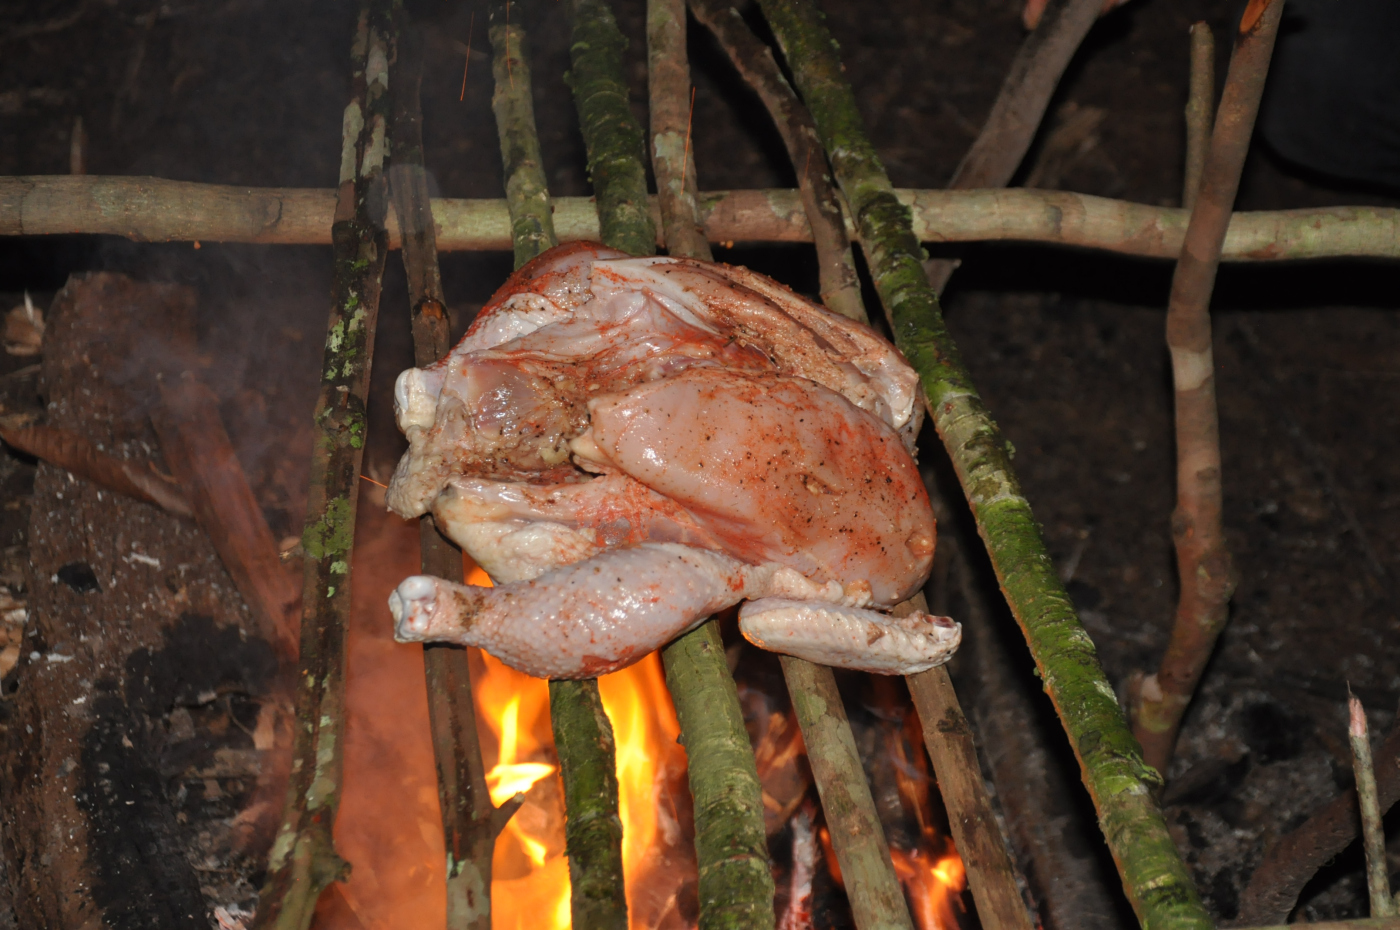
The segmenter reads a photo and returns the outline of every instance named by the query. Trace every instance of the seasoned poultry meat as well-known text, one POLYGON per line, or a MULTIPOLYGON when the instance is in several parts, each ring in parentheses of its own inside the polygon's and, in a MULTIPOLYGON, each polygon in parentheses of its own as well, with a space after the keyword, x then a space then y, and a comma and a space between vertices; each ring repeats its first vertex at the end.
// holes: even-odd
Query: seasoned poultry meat
POLYGON ((747 268, 675 258, 632 258, 599 245, 582 243, 554 248, 517 271, 484 308, 460 344, 437 365, 403 372, 395 386, 396 415, 410 444, 388 489, 388 506, 407 518, 431 512, 438 526, 487 571, 496 587, 466 587, 426 576, 411 576, 390 599, 400 641, 445 640, 479 646, 521 671, 549 678, 591 677, 626 666, 722 609, 741 602, 740 631, 760 647, 842 667, 902 675, 945 662, 958 643, 961 628, 950 620, 916 613, 896 620, 881 611, 914 594, 929 575, 936 536, 931 507, 911 453, 922 415, 916 375, 895 349, 864 326, 836 316, 747 268))

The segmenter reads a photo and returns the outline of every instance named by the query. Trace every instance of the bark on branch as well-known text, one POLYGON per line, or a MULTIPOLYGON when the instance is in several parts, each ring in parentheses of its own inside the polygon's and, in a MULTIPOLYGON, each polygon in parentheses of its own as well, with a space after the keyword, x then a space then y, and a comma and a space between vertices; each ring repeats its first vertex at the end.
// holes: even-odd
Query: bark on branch
POLYGON ((388 64, 395 52, 390 0, 369 0, 363 8, 352 48, 354 93, 345 113, 340 187, 332 233, 335 263, 332 307, 325 346, 321 387, 316 407, 307 520, 303 536, 304 576, 293 764, 283 821, 273 845, 255 924, 258 929, 306 930, 321 890, 345 876, 349 866, 336 854, 331 836, 341 785, 344 726, 346 636, 351 603, 350 567, 366 423, 366 404, 382 273, 388 248, 383 215, 383 174, 387 152, 388 64))
MULTIPOLYGON (((0 235, 107 234, 139 241, 210 241, 279 244, 329 244, 337 196, 334 190, 233 187, 137 177, 24 176, 0 178, 0 235)), ((1174 260, 1179 256, 1189 217, 1187 210, 1152 206, 1069 192, 1022 189, 944 190, 896 189, 897 200, 911 209, 914 233, 920 241, 933 243, 1012 240, 1100 250, 1141 257, 1174 260)), ((1400 209, 1362 206, 1232 214, 1221 261, 1273 261, 1336 258, 1400 258, 1400 209)), ((773 189, 701 192, 697 202, 709 242, 812 242, 813 238, 799 190, 773 189)), ((434 199, 432 209, 439 251, 512 250, 511 219, 505 200, 434 199)), ((560 242, 600 239, 598 209, 591 197, 555 197, 553 223, 560 242)), ((388 217, 389 247, 398 248, 401 240, 396 216, 388 217)), ((660 213, 652 196, 649 213, 658 229, 660 213)))
POLYGON ((942 320, 907 209, 900 204, 866 134, 833 39, 816 7, 800 0, 761 0, 760 4, 815 121, 838 180, 855 217, 860 239, 899 346, 920 373, 932 417, 954 464, 1009 605, 1024 632, 1046 688, 1067 731, 1130 900, 1145 928, 1212 927, 1151 794, 1156 774, 1144 764, 1088 637, 1052 568, 1041 534, 1012 470, 1006 444, 978 396, 942 320))

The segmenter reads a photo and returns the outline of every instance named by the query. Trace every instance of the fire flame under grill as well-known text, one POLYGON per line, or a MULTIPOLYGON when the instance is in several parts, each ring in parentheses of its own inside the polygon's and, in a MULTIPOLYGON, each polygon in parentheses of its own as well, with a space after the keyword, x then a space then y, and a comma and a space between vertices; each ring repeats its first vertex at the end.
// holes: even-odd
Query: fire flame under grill
MULTIPOLYGON (((346 930, 443 926, 444 871, 441 834, 419 654, 384 638, 379 613, 358 607, 374 617, 355 624, 362 633, 351 641, 350 717, 345 794, 336 830, 339 849, 355 866, 350 880, 321 904, 316 925, 323 930, 346 930)), ((552 736, 547 683, 515 671, 485 654, 472 672, 490 796, 496 805, 523 791, 526 799, 498 838, 493 859, 493 927, 497 930, 564 930, 570 926, 570 885, 564 839, 564 804, 552 736)), ((678 743, 679 726, 657 654, 598 681, 616 739, 620 814, 624 830, 623 859, 631 927, 635 930, 686 930, 695 924, 695 867, 684 748, 678 743)), ((919 930, 957 929, 964 880, 961 863, 949 840, 921 822, 924 836, 915 851, 894 850, 894 863, 919 930)), ((366 570, 356 582, 377 590, 381 573, 389 586, 402 558, 392 547, 409 542, 390 529, 359 554, 366 570)), ((840 884, 840 873, 823 827, 824 862, 812 863, 840 884)), ((468 583, 490 585, 484 571, 470 565, 468 583)), ((781 738, 782 728, 770 727, 759 739, 781 738)), ((356 596, 359 603, 382 603, 382 598, 356 596)))

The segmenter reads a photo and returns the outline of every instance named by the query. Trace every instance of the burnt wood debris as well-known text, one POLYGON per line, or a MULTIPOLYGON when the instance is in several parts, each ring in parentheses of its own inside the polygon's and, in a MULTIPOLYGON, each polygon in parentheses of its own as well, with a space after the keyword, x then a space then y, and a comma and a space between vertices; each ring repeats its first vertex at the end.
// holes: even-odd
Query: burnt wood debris
MULTIPOLYGON (((1342 80, 1337 54, 1375 55, 1393 12, 1338 14, 1307 0, 1250 0, 1231 9, 1228 71, 1217 106, 1215 33, 1202 21, 1181 34, 1181 207, 1014 186, 1053 145, 1058 88, 1095 46, 1104 0, 1050 0, 1019 48, 945 189, 895 188, 845 47, 816 0, 569 0, 557 5, 491 0, 479 6, 504 198, 441 198, 423 143, 430 65, 448 17, 403 0, 362 0, 348 36, 350 101, 339 113, 338 188, 222 185, 92 173, 92 127, 77 119, 64 139, 71 176, 0 176, 0 236, 106 235, 136 243, 331 246, 330 297, 307 445, 306 507, 287 532, 270 512, 219 390, 196 289, 103 271, 74 274, 46 308, 5 327, 10 354, 42 352, 39 364, 0 378, 0 440, 36 462, 23 577, 4 589, 28 592, 22 631, 5 641, 0 767, 0 927, 132 926, 306 928, 351 912, 339 886, 354 874, 333 832, 345 782, 347 655, 357 505, 370 463, 371 371, 389 251, 400 250, 415 365, 442 359, 460 328, 447 268, 449 253, 510 252, 516 268, 562 241, 597 240, 635 256, 727 257, 736 244, 814 245, 810 279, 829 310, 885 328, 919 375, 928 424, 922 456, 942 536, 928 588, 894 610, 951 612, 968 629, 963 671, 942 667, 880 684, 870 706, 908 719, 925 793, 935 780, 950 835, 968 873, 964 929, 1139 925, 1150 930, 1284 926, 1319 875, 1361 839, 1369 915, 1321 926, 1397 930, 1383 819, 1400 797, 1400 717, 1373 743, 1359 699, 1326 692, 1349 733, 1325 735, 1336 789, 1259 842, 1238 894, 1201 881, 1199 827, 1169 807, 1254 763, 1243 753, 1189 770, 1177 752, 1200 704, 1237 587, 1217 355, 1228 337, 1265 377, 1255 391, 1272 406, 1284 383, 1247 323, 1223 333, 1210 311, 1222 262, 1267 273, 1303 260, 1400 259, 1400 206, 1368 192, 1360 205, 1235 211, 1257 129, 1279 157, 1319 173, 1394 190, 1393 106, 1361 129, 1331 111, 1381 78, 1342 80), (1036 515, 992 410, 944 319, 941 299, 961 282, 950 244, 1012 242, 1175 262, 1165 320, 1174 401, 1176 510, 1154 533, 1173 542, 1179 589, 1172 635, 1124 682, 1109 680, 1091 636, 1102 629, 1072 582, 1090 530, 1066 565, 1036 515), (795 188, 702 191, 696 156, 696 58, 732 70, 795 188), (569 94, 592 197, 552 196, 560 134, 536 120, 543 98, 569 94), (1045 801, 1078 794, 1081 777, 1104 870, 1066 854, 1068 815, 1045 801), (567 75, 547 80, 529 45, 539 35, 567 53, 567 75), (1355 143, 1346 150, 1300 127, 1297 112, 1355 143), (1000 620, 1021 637, 997 641, 1000 620)), ((806 764, 779 813, 724 624, 712 618, 659 652, 687 757, 696 876, 672 911, 702 929, 811 926, 818 894, 837 898, 860 930, 929 929, 900 862, 848 677, 789 655, 778 660, 806 764)), ((491 803, 467 649, 433 644, 422 649, 443 848, 434 849, 448 930, 491 928, 494 846, 525 796, 491 803)), ((596 680, 548 683, 574 928, 624 930, 629 924, 616 738, 596 680)), ((1331 462, 1281 402, 1274 411, 1343 515, 1361 587, 1389 590, 1388 557, 1338 490, 1331 462)), ((423 516, 418 527, 422 572, 462 582, 463 554, 423 516)), ((110 120, 130 110, 157 11, 137 22, 142 37, 110 120)), ((91 13, 83 5, 69 18, 9 27, 0 43, 64 33, 91 13)), ((0 89, 0 117, 43 96, 0 89)))

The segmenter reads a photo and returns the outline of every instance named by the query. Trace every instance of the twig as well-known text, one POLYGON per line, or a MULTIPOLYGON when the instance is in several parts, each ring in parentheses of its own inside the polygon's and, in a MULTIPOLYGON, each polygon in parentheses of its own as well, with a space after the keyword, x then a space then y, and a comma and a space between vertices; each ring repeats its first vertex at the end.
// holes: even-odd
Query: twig
POLYGON ((160 379, 161 406, 151 416, 164 458, 178 482, 190 491, 196 516, 248 606, 257 617, 265 635, 288 666, 296 661, 298 646, 294 617, 300 592, 280 560, 277 544, 251 489, 220 418, 217 396, 188 372, 176 379, 160 379))
POLYGON ((1365 710, 1359 699, 1348 692, 1349 723, 1348 732, 1354 763, 1353 770, 1361 820, 1371 914, 1373 918, 1396 916, 1396 907, 1391 895, 1385 844, 1385 834, 1379 802, 1365 710))
POLYGON ((1212 926, 1150 792, 1158 777, 1143 763, 1092 645, 1057 577, 1037 525, 1012 470, 1006 444, 978 396, 939 313, 937 299, 921 266, 922 252, 912 231, 908 209, 901 206, 861 125, 859 111, 829 31, 815 6, 796 0, 761 0, 760 4, 815 121, 837 179, 856 219, 860 240, 899 347, 920 374, 934 422, 954 464, 1009 605, 1024 632, 1046 688, 1067 731, 1130 900, 1147 930, 1212 926))
POLYGON ((1210 145, 1211 130, 1214 122, 1215 46, 1213 34, 1208 23, 1201 21, 1190 27, 1190 57, 1188 101, 1185 109, 1186 151, 1182 201, 1183 208, 1189 212, 1194 207, 1210 145))
POLYGON ((828 165, 811 117, 783 75, 768 46, 755 36, 730 0, 691 0, 690 6, 697 19, 710 29, 744 80, 754 89, 775 123, 797 174, 803 210, 817 251, 821 298, 826 307, 851 318, 868 322, 861 295, 849 237, 828 165))
POLYGON ((685 0, 647 0, 648 79, 652 166, 656 179, 665 242, 669 254, 707 260, 712 258, 708 242, 701 228, 696 194, 698 187, 695 165, 688 145, 692 113, 686 102, 692 99, 687 50, 685 0))
MULTIPOLYGON (((134 177, 29 176, 0 178, 0 235, 108 234, 140 241, 211 241, 280 244, 328 244, 337 195, 333 190, 234 187, 134 177)), ((1016 189, 957 191, 896 189, 896 198, 911 209, 915 235, 923 242, 1022 241, 1096 249, 1140 257, 1177 260, 1190 216, 1185 210, 1144 205, 1069 192, 1016 189)), ((1400 258, 1400 209, 1376 207, 1331 207, 1317 209, 1236 213, 1231 218, 1221 260, 1259 262, 1350 257, 1400 258)), ((772 189, 702 192, 697 199, 709 242, 813 242, 799 190, 772 189)), ((439 251, 511 250, 511 221, 506 200, 434 199, 432 205, 439 251)), ((554 225, 560 241, 599 240, 601 230, 593 198, 555 197, 554 225)), ((391 249, 401 244, 396 217, 387 219, 391 249)), ((653 196, 650 215, 658 225, 659 212, 653 196)))
POLYGON ((629 105, 623 61, 627 43, 618 28, 607 3, 596 0, 575 0, 571 49, 571 84, 587 153, 589 171, 595 191, 598 232, 592 238, 635 256, 653 255, 656 251, 657 237, 647 193, 645 168, 646 138, 629 105))
MULTIPOLYGON (((1241 897, 1241 908, 1236 924, 1242 926, 1265 923, 1281 923, 1287 920, 1302 890, 1319 869, 1346 849, 1357 836, 1361 827, 1356 789, 1348 789, 1315 813, 1299 827, 1279 840, 1267 853, 1252 875, 1241 897)), ((1396 723, 1374 754, 1382 763, 1375 771, 1379 809, 1383 815, 1400 799, 1400 722, 1396 723)))
MULTIPOLYGON (((1013 60, 983 128, 956 169, 947 186, 951 189, 1003 188, 1009 185, 1032 143, 1041 124, 1053 93, 1068 65, 1102 11, 1102 0, 1050 0, 1013 60)), ((948 259, 932 259, 924 263, 930 285, 936 293, 942 293, 958 263, 948 259)))
POLYGON ((274 841, 254 927, 303 930, 310 925, 317 897, 328 884, 344 876, 349 865, 335 853, 332 836, 342 773, 346 639, 351 602, 350 572, 366 419, 366 400, 387 239, 383 222, 383 184, 388 106, 387 68, 395 50, 389 0, 366 0, 352 47, 354 92, 345 112, 339 196, 332 233, 334 248, 333 304, 329 319, 320 392, 316 406, 306 528, 303 535, 304 577, 293 763, 282 824, 274 841))
POLYGON ((108 490, 150 503, 178 516, 192 518, 194 513, 189 497, 177 482, 157 472, 150 463, 127 461, 100 450, 85 437, 65 429, 41 425, 11 426, 0 423, 0 439, 12 447, 58 467, 108 490))
MULTIPOLYGON (((447 893, 446 924, 448 930, 490 930, 492 860, 498 828, 486 783, 473 703, 471 675, 466 650, 446 644, 424 644, 424 665, 445 847, 447 893)), ((420 368, 432 364, 450 351, 450 336, 423 160, 420 93, 423 67, 422 38, 399 9, 399 55, 389 71, 394 103, 389 128, 395 162, 389 172, 391 193, 399 226, 403 231, 402 256, 408 284, 415 362, 420 368)), ((463 577, 461 552, 439 535, 429 515, 419 519, 422 572, 460 583, 463 577)))
MULTIPOLYGON (((775 885, 770 867, 763 816, 762 788, 732 674, 727 663, 717 624, 712 619, 661 650, 667 683, 675 705, 688 758, 687 776, 694 804, 695 844, 698 869, 699 927, 705 930, 733 927, 773 928, 775 885)), ((684 0, 648 0, 647 21, 652 154, 665 240, 669 254, 707 260, 712 256, 708 244, 698 230, 695 168, 682 134, 690 88, 684 0)))
MULTIPOLYGON (((622 857, 622 827, 618 812, 618 792, 613 731, 602 705, 596 679, 577 681, 552 681, 549 686, 552 724, 566 801, 566 847, 570 872, 572 925, 579 930, 624 930, 628 926, 622 857)), ((517 268, 557 243, 552 217, 552 207, 543 170, 531 99, 532 85, 524 26, 509 21, 510 0, 496 0, 490 7, 490 36, 495 55, 493 63, 495 86, 493 105, 501 147, 517 268)))
POLYGON ((1234 587, 1233 569, 1223 533, 1221 465, 1209 305, 1221 249, 1248 149, 1284 0, 1252 0, 1237 36, 1197 200, 1173 280, 1166 327, 1174 377, 1177 460, 1177 505, 1171 520, 1181 586, 1173 631, 1157 672, 1142 679, 1135 695, 1134 732, 1142 744, 1145 761, 1164 774, 1173 752, 1181 720, 1228 615, 1228 602, 1234 587))

